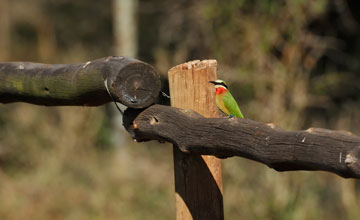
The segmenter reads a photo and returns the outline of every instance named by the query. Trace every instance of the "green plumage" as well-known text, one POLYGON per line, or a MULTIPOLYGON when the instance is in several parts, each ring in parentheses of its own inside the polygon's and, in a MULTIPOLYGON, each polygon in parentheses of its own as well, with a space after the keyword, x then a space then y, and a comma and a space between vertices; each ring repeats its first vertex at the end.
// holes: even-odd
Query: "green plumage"
POLYGON ((215 81, 210 81, 208 82, 214 84, 216 91, 216 104, 219 109, 225 114, 231 117, 233 116, 235 117, 244 118, 244 117, 236 101, 231 94, 225 81, 219 79, 215 81))
POLYGON ((230 115, 241 118, 245 118, 244 117, 236 101, 233 97, 229 91, 228 91, 223 95, 222 100, 223 102, 225 107, 227 108, 230 113, 230 115))

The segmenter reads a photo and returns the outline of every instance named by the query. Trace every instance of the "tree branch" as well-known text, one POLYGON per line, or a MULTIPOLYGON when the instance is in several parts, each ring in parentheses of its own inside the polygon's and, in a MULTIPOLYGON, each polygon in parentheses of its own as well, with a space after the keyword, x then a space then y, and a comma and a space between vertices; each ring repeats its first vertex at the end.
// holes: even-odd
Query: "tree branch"
POLYGON ((43 64, 27 62, 4 62, 0 63, 0 103, 25 102, 35 104, 51 106, 58 105, 80 105, 95 106, 105 104, 111 100, 104 83, 106 81, 110 92, 115 99, 128 107, 137 108, 147 107, 157 99, 160 89, 160 78, 158 74, 151 65, 145 63, 134 59, 123 57, 107 57, 79 64, 43 64))
POLYGON ((124 126, 137 141, 157 140, 170 142, 177 145, 183 152, 211 155, 222 157, 239 156, 260 162, 278 171, 305 170, 320 170, 332 172, 346 178, 360 178, 360 137, 341 131, 335 131, 316 128, 312 128, 302 131, 286 131, 275 128, 260 122, 256 122, 248 119, 232 118, 205 118, 193 111, 158 105, 154 105, 142 111, 129 109, 124 113, 124 126))

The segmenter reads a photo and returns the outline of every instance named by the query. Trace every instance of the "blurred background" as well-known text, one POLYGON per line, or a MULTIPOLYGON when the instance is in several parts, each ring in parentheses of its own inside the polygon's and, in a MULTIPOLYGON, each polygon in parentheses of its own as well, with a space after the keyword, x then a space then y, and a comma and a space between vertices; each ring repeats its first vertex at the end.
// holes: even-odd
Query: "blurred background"
MULTIPOLYGON (((151 63, 165 78, 169 67, 194 59, 218 59, 220 77, 227 81, 243 112, 247 118, 268 123, 272 122, 285 129, 293 130, 315 127, 350 131, 360 136, 360 27, 359 3, 354 0, 296 0, 290 1, 280 0, 195 0, 105 0, 101 1, 69 0, 0 0, 0 61, 29 61, 47 63, 70 63, 83 62, 110 55, 127 55, 151 63)), ((175 219, 175 206, 172 155, 171 145, 154 142, 146 143, 134 143, 121 127, 121 120, 111 104, 99 107, 44 107, 21 103, 0 105, 0 219, 175 219)), ((240 158, 230 158, 223 161, 224 201, 226 219, 360 219, 360 186, 359 181, 343 179, 333 174, 322 172, 295 172, 279 173, 261 164, 240 158)))

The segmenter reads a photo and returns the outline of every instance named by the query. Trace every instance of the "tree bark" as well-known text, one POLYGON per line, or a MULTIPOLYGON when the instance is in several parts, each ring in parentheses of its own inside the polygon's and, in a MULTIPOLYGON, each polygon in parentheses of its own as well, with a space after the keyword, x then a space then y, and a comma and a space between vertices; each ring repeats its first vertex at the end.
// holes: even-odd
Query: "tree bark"
POLYGON ((0 103, 25 102, 34 104, 51 106, 68 105, 76 105, 95 106, 105 104, 111 100, 104 83, 106 82, 109 90, 115 100, 129 107, 136 108, 141 108, 146 107, 155 102, 159 94, 160 88, 160 78, 158 74, 151 65, 145 63, 131 58, 121 57, 106 57, 96 60, 78 64, 45 64, 26 62, 0 62, 0 103))
POLYGON ((334 173, 345 178, 360 178, 360 138, 348 132, 315 128, 299 131, 285 131, 263 123, 247 119, 233 118, 205 118, 193 111, 159 105, 155 105, 148 108, 136 116, 131 109, 125 112, 124 118, 125 126, 135 140, 140 141, 157 140, 170 142, 178 146, 181 151, 194 154, 215 155, 222 158, 236 156, 247 158, 264 164, 278 171, 313 170, 320 170, 334 173))

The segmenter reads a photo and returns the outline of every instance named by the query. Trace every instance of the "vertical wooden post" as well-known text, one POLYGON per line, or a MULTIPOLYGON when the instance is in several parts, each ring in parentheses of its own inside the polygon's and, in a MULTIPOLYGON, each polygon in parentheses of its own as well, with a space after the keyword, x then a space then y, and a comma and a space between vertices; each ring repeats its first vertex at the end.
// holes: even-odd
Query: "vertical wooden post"
MULTIPOLYGON (((200 219, 213 220, 224 219, 222 190, 221 167, 221 160, 212 156, 191 155, 181 152, 175 145, 173 150, 174 154, 175 187, 176 195, 176 214, 177 220, 202 220, 200 219)), ((170 69, 168 73, 171 101, 172 106, 185 109, 191 109, 201 114, 205 117, 219 117, 219 112, 215 103, 215 92, 213 86, 208 81, 217 79, 217 64, 216 60, 206 60, 202 61, 196 60, 179 65, 170 69)))

